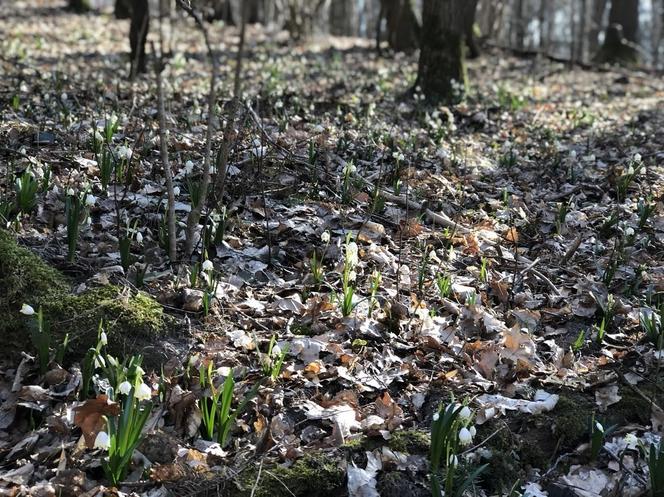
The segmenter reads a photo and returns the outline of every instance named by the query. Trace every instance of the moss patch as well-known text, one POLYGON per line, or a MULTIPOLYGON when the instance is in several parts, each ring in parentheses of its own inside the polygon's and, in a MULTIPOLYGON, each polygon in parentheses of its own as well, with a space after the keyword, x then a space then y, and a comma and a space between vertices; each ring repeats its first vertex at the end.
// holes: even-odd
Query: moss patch
POLYGON ((413 454, 417 455, 428 454, 430 449, 431 441, 430 433, 428 431, 418 430, 406 430, 402 431, 395 431, 387 443, 390 449, 408 454, 413 454))
POLYGON ((0 302, 0 355, 11 355, 31 348, 26 318, 19 313, 22 304, 27 303, 36 308, 42 306, 45 319, 49 322, 54 346, 60 343, 66 333, 70 335, 69 355, 77 359, 83 356, 89 347, 96 343, 99 322, 103 318, 109 341, 108 352, 121 356, 128 352, 137 352, 137 347, 150 342, 157 336, 164 335, 175 321, 164 314, 161 305, 144 292, 131 292, 127 289, 111 285, 90 289, 78 295, 71 295, 68 279, 46 264, 42 259, 25 248, 19 247, 10 234, 0 230, 0 288, 4 294, 0 302))
POLYGON ((83 355, 88 348, 95 345, 99 323, 103 320, 108 339, 108 349, 112 354, 121 356, 135 351, 137 346, 166 333, 170 320, 163 312, 162 306, 142 291, 134 293, 117 286, 108 285, 90 289, 78 295, 61 295, 56 298, 49 298, 44 303, 44 314, 50 322, 52 329, 58 329, 62 333, 70 332, 71 352, 77 356, 83 355))
POLYGON ((0 344, 2 348, 0 355, 23 349, 29 339, 25 324, 25 317, 18 313, 23 303, 31 304, 36 309, 48 299, 54 298, 69 291, 69 281, 57 271, 49 266, 39 257, 28 250, 17 245, 14 239, 8 232, 0 230, 0 291, 2 295, 0 299, 0 344))
MULTIPOLYGON (((255 497, 304 497, 316 495, 322 497, 339 495, 340 492, 345 490, 346 482, 346 475, 345 464, 337 457, 321 453, 306 455, 289 467, 282 466, 264 467, 255 493, 255 497)), ((234 496, 243 497, 250 496, 258 475, 258 468, 249 468, 239 475, 236 481, 237 491, 229 494, 234 496)))

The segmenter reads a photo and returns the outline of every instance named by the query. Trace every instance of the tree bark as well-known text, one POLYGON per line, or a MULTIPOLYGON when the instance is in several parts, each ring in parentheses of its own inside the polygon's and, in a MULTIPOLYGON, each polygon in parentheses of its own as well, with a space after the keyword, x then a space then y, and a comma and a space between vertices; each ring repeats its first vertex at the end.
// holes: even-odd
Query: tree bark
POLYGON ((638 14, 639 0, 612 0, 609 15, 609 25, 606 30, 604 43, 597 55, 596 60, 601 63, 623 63, 627 64, 636 63, 640 57, 636 46, 638 27, 638 14))
POLYGON ((480 53, 474 31, 477 6, 479 0, 468 0, 464 4, 464 13, 462 14, 465 22, 464 32, 465 38, 465 43, 468 50, 467 55, 468 53, 469 58, 474 58, 478 57, 480 53))
POLYGON ((114 9, 114 17, 117 19, 129 19, 131 16, 131 12, 129 0, 115 0, 114 9))
POLYGON ((514 13, 514 40, 515 46, 518 50, 523 51, 525 47, 526 26, 524 16, 524 0, 515 0, 514 13))
POLYGON ((146 60, 145 47, 149 26, 149 5, 148 0, 135 0, 133 7, 130 26, 131 72, 130 71, 132 80, 138 73, 142 73, 146 71, 146 60))
POLYGON ((601 31, 603 24, 603 19, 606 8, 607 0, 592 0, 592 8, 590 24, 588 31, 588 50, 590 54, 596 53, 599 46, 599 34, 601 31))
POLYGON ((357 36, 358 26, 357 20, 356 1, 352 0, 334 0, 330 5, 329 13, 330 27, 330 33, 337 36, 357 36))
MULTIPOLYGON (((419 46, 420 26, 414 11, 412 0, 381 0, 381 11, 386 19, 387 29, 387 37, 389 45, 394 51, 410 51, 415 49, 419 46)), ((380 26, 381 20, 378 21, 380 26)))
POLYGON ((87 12, 91 10, 90 0, 69 0, 68 6, 72 10, 78 13, 82 13, 87 12))
POLYGON ((457 102, 463 95, 466 84, 466 74, 464 58, 464 31, 467 21, 464 17, 466 0, 424 0, 423 7, 423 22, 417 83, 430 101, 442 101, 448 103, 457 102))

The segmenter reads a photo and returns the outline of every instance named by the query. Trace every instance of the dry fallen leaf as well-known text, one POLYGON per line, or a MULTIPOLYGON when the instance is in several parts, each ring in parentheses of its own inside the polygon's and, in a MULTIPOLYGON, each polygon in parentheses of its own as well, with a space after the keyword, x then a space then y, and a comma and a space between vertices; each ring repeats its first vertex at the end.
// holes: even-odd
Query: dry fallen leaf
POLYGON ((96 398, 87 400, 84 404, 74 408, 75 415, 74 420, 75 425, 81 428, 87 448, 93 449, 95 439, 98 433, 103 430, 105 423, 104 416, 117 416, 120 412, 120 408, 119 404, 109 400, 106 395, 100 395, 96 398))

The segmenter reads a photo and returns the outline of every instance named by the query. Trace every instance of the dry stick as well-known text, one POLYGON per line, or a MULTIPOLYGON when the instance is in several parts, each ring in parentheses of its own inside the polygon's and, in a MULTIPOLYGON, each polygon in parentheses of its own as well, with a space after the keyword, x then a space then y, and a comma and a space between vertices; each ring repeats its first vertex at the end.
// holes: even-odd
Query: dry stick
POLYGON ((224 136, 220 152, 217 157, 216 169, 217 173, 217 179, 215 185, 216 206, 223 201, 223 196, 225 191, 227 172, 227 166, 229 157, 231 140, 231 133, 235 124, 236 116, 241 98, 241 81, 243 54, 244 50, 246 26, 247 10, 247 2, 243 2, 240 35, 236 57, 236 64, 234 76, 234 80, 233 97, 231 103, 230 109, 224 132, 224 136))
POLYGON ((210 172, 211 166, 211 155, 213 134, 214 116, 214 112, 216 101, 216 82, 218 78, 218 62, 213 51, 208 31, 198 13, 196 12, 182 0, 178 0, 179 5, 190 15, 192 16, 200 30, 202 31, 212 68, 210 80, 210 88, 208 98, 208 114, 206 136, 206 142, 204 158, 203 175, 201 182, 199 199, 196 205, 192 204, 190 213, 187 220, 187 224, 185 246, 185 256, 188 260, 193 253, 194 247, 194 236, 200 220, 203 206, 206 205, 211 176, 210 172))
MULTIPOLYGON (((155 70, 157 79, 158 95, 159 134, 160 140, 160 153, 165 174, 168 200, 168 251, 170 263, 174 264, 177 258, 176 235, 175 212, 175 199, 172 173, 169 160, 168 151, 168 145, 166 133, 166 125, 164 95, 162 76, 162 72, 164 68, 162 53, 159 58, 155 63, 155 70)), ((152 50, 154 54, 154 45, 152 42, 152 50)))

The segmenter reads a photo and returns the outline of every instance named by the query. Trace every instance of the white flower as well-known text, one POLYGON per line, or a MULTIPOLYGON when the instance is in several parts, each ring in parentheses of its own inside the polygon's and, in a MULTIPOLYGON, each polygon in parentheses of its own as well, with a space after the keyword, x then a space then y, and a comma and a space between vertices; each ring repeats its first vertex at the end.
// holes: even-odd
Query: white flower
POLYGON ((61 101, 66 102, 68 100, 68 96, 66 92, 63 92, 60 97, 61 101))
POLYGON ((635 173, 634 167, 630 165, 627 171, 627 174, 632 175, 635 173))
POLYGON ((130 383, 128 381, 124 381, 118 386, 118 390, 121 394, 128 395, 130 392, 132 387, 130 383))
POLYGON ((276 344, 272 347, 271 354, 274 357, 278 357, 280 356, 282 352, 281 347, 277 344, 276 344))
POLYGON ((284 105, 282 101, 281 100, 277 100, 275 103, 275 108, 278 109, 284 108, 283 107, 284 105))
POLYGON ((642 158, 641 154, 637 153, 635 155, 634 153, 633 160, 636 162, 641 162, 642 158))
POLYGON ((192 161, 191 160, 187 160, 184 168, 185 174, 191 174, 193 170, 194 165, 192 161))
POLYGON ((359 260, 358 255, 358 245, 354 242, 349 242, 346 246, 346 263, 351 267, 356 266, 359 260))
POLYGON ((95 142, 103 142, 104 140, 104 139, 100 132, 95 130, 93 134, 95 142))
POLYGON ((403 153, 401 152, 394 152, 393 154, 393 158, 394 158, 398 161, 404 161, 405 157, 403 153))
POLYGON ((119 365, 118 361, 111 355, 109 354, 107 354, 106 359, 109 364, 113 367, 117 368, 119 365))
POLYGON ((630 227, 629 227, 625 229, 625 234, 630 237, 634 235, 635 233, 634 229, 630 227))
POLYGON ((321 235, 321 241, 324 243, 329 243, 330 239, 330 235, 329 231, 324 231, 321 235))
POLYGON ((472 414, 470 409, 466 406, 464 406, 459 413, 459 416, 461 420, 465 421, 470 419, 471 415, 472 414))
POLYGON ((351 270, 348 274, 348 280, 351 281, 356 281, 357 277, 357 273, 353 270, 351 270))
POLYGON ((470 431, 466 428, 464 426, 459 432, 459 436, 458 434, 460 444, 463 445, 467 445, 471 443, 472 441, 472 435, 470 431))
POLYGON ((180 190, 179 186, 175 186, 173 189, 173 193, 176 197, 180 195, 180 190))
POLYGON ((106 333, 102 331, 100 335, 100 336, 99 340, 102 345, 107 345, 108 342, 107 335, 106 333))
POLYGON ((100 431, 97 435, 95 439, 93 448, 105 450, 108 450, 110 443, 110 438, 108 434, 104 431, 100 431))
POLYGON ((205 271, 209 271, 213 269, 214 267, 212 261, 208 260, 205 260, 202 265, 202 270, 205 271))
POLYGON ((595 427, 598 431, 603 432, 604 432, 604 429, 602 424, 596 421, 595 423, 595 427))
POLYGON ((143 236, 141 232, 137 232, 135 238, 137 243, 141 244, 143 241, 143 236))
POLYGON ((137 389, 135 395, 136 399, 141 400, 146 400, 150 399, 152 395, 152 391, 150 387, 146 384, 145 383, 141 383, 137 389))
POLYGON ((452 454, 451 454, 448 460, 448 465, 454 467, 458 465, 458 459, 456 455, 452 454))
POLYGON ((35 311, 33 307, 27 304, 23 304, 21 308, 20 313, 26 315, 26 316, 30 316, 35 314, 35 311))
POLYGON ((356 171, 356 166, 351 161, 344 166, 343 171, 344 176, 346 176, 356 171))
POLYGON ((472 437, 474 438, 476 435, 476 428, 475 426, 471 426, 469 429, 469 431, 472 437))
POLYGON ((119 159, 123 159, 130 160, 132 156, 133 152, 132 151, 129 147, 123 145, 119 147, 118 146, 116 153, 119 159))
POLYGON ((95 196, 91 194, 87 194, 85 198, 85 204, 87 207, 91 207, 95 205, 96 201, 96 197, 95 196))
POLYGON ((575 150, 571 150, 569 154, 570 158, 575 159, 577 156, 577 152, 575 150))
POLYGON ((441 415, 437 412, 435 413, 434 413, 433 417, 433 421, 435 422, 439 420, 440 416, 441 415))
POLYGON ((67 191, 67 195, 70 196, 74 196, 75 194, 75 192, 73 188, 69 188, 67 191))
POLYGON ((627 446, 627 448, 635 448, 638 443, 638 439, 634 434, 630 433, 629 432, 626 436, 625 434, 624 440, 627 446))
POLYGON ((106 364, 104 359, 101 355, 97 354, 95 357, 94 362, 95 369, 100 368, 102 368, 106 366, 106 364))

